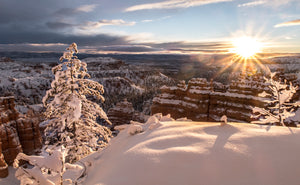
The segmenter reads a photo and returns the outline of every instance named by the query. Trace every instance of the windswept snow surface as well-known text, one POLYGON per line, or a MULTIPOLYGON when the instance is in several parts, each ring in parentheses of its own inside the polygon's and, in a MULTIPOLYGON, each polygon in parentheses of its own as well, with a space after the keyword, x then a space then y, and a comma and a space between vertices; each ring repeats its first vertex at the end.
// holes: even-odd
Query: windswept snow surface
POLYGON ((263 126, 251 124, 232 123, 222 126, 218 123, 195 122, 179 121, 171 121, 167 122, 162 122, 156 127, 144 127, 144 132, 131 135, 127 132, 130 126, 121 131, 119 135, 111 141, 110 146, 101 152, 94 153, 82 160, 92 165, 87 170, 87 176, 82 184, 89 185, 196 185, 202 184, 209 185, 254 185, 294 185, 299 184, 300 165, 299 161, 300 151, 300 129, 283 127, 269 126, 263 126))

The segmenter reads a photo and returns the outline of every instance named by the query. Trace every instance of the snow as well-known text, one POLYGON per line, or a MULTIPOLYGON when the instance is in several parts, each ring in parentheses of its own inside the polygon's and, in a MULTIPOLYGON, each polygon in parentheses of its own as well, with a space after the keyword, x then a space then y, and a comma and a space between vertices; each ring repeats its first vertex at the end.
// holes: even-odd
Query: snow
POLYGON ((221 126, 222 126, 226 125, 228 121, 227 122, 227 117, 228 116, 224 115, 220 118, 221 123, 222 121, 221 126))
POLYGON ((0 184, 3 185, 16 185, 20 184, 19 179, 18 181, 15 177, 15 172, 16 170, 11 166, 9 166, 8 169, 9 169, 9 173, 8 177, 4 178, 0 178, 0 184))
POLYGON ((64 147, 58 147, 49 153, 43 151, 40 156, 29 156, 23 153, 19 153, 15 160, 13 166, 18 169, 11 174, 15 174, 15 177, 20 180, 21 185, 25 184, 40 185, 56 185, 61 184, 62 180, 64 185, 75 183, 79 180, 81 175, 85 172, 85 164, 81 163, 73 164, 65 163, 65 159, 67 152, 64 147), (28 165, 27 167, 19 166, 20 161, 27 161, 28 165))
POLYGON ((258 97, 250 95, 247 95, 235 93, 225 92, 227 93, 218 92, 214 92, 212 93, 213 95, 226 96, 236 98, 243 98, 256 100, 260 101, 269 100, 266 98, 258 97))
MULTIPOLYGON (((182 121, 166 121, 171 119, 170 115, 163 116, 160 113, 150 117, 145 124, 133 122, 129 125, 123 126, 118 136, 112 139, 107 148, 100 152, 95 152, 78 162, 85 164, 87 176, 81 180, 81 184, 90 185, 100 184, 103 185, 130 185, 137 184, 150 185, 154 184, 175 185, 184 184, 195 185, 202 184, 209 185, 220 184, 224 185, 241 184, 245 185, 260 184, 268 185, 279 184, 285 184, 294 185, 298 184, 300 168, 298 161, 300 150, 300 129, 284 127, 255 125, 256 124, 234 123, 230 122, 222 126, 218 123, 206 122, 194 122, 183 119, 179 119, 182 121)), ((19 184, 13 177, 13 171, 10 171, 9 177, 4 179, 0 179, 0 184, 19 184)), ((82 169, 77 169, 75 173, 68 175, 72 180, 81 174, 82 169)))
MULTIPOLYGON (((296 110, 298 111, 295 111, 294 115, 290 117, 289 117, 285 120, 287 120, 287 122, 293 121, 299 124, 299 123, 300 121, 300 109, 296 110)), ((299 126, 300 126, 300 125, 297 125, 299 126)))
POLYGON ((128 133, 131 135, 135 135, 135 134, 143 132, 143 127, 141 125, 137 125, 133 124, 134 125, 130 125, 128 129, 128 133))
MULTIPOLYGON (((128 134, 128 127, 123 130, 110 142, 110 146, 101 152, 94 153, 82 160, 92 164, 87 170, 87 176, 83 182, 86 185, 93 185, 97 184, 106 185, 131 185, 136 184, 151 185, 155 184, 174 185, 180 185, 184 184, 195 185, 201 184, 210 185, 220 184, 225 185, 241 184, 245 185, 262 184, 266 185, 281 184, 299 184, 299 177, 300 167, 298 162, 300 150, 300 129, 293 128, 236 123, 229 123, 221 127, 219 123, 176 121, 171 121, 169 122, 160 122, 159 126, 153 129, 149 129, 145 128, 144 132, 133 135, 128 134)), ((150 118, 155 122, 161 118, 154 119, 150 118)))
POLYGON ((175 120, 178 121, 193 121, 191 120, 186 118, 188 117, 182 117, 184 118, 179 118, 175 120))
POLYGON ((156 102, 160 104, 168 104, 176 106, 180 105, 186 107, 190 108, 194 108, 196 109, 199 107, 196 104, 183 101, 184 100, 165 99, 163 99, 159 97, 155 97, 153 100, 153 102, 156 102))

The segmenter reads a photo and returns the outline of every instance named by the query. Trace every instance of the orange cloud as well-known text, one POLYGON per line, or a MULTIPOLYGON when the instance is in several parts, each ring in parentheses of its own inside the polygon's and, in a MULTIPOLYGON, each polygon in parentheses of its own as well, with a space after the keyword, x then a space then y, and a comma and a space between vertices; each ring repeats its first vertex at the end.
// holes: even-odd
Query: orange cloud
POLYGON ((291 21, 280 23, 281 24, 276 24, 274 27, 278 28, 276 27, 282 27, 293 26, 300 25, 300 19, 298 19, 296 20, 291 21))
POLYGON ((155 3, 142 4, 129 7, 125 9, 125 12, 129 12, 141 10, 152 9, 167 9, 182 8, 186 8, 195 6, 199 6, 208 4, 224 2, 229 2, 233 0, 169 0, 167 1, 166 1, 155 3))

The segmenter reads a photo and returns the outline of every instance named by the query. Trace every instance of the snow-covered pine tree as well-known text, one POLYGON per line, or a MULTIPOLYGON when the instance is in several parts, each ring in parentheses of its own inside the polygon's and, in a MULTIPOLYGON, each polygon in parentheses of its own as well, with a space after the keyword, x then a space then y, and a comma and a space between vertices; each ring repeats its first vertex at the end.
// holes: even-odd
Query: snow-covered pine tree
POLYGON ((267 123, 271 124, 275 124, 285 126, 284 120, 289 117, 294 116, 294 108, 300 105, 299 101, 294 103, 290 102, 293 96, 298 88, 297 86, 293 86, 293 85, 290 81, 289 86, 286 81, 285 79, 284 83, 274 80, 276 73, 271 73, 271 75, 270 79, 264 78, 267 84, 268 83, 269 85, 269 89, 270 87, 271 94, 264 91, 264 92, 259 94, 260 97, 268 97, 272 100, 269 100, 265 101, 270 105, 266 108, 254 107, 253 110, 254 115, 250 116, 253 118, 258 119, 262 117, 265 117, 257 121, 253 121, 252 123, 267 124, 267 123))
POLYGON ((106 146, 111 136, 111 132, 110 129, 96 122, 97 118, 101 118, 109 124, 111 124, 102 108, 97 103, 90 101, 87 97, 92 96, 103 101, 104 101, 104 97, 100 94, 104 93, 103 86, 97 82, 87 79, 91 77, 87 72, 87 64, 81 61, 75 56, 78 52, 76 43, 72 43, 66 50, 67 50, 60 59, 61 63, 51 69, 55 77, 54 81, 51 84, 51 89, 47 91, 45 96, 43 98, 43 103, 46 109, 45 113, 45 117, 48 122, 45 132, 45 144, 46 148, 54 148, 61 145, 65 146, 68 151, 66 160, 69 162, 73 162, 85 156, 90 153, 106 146))

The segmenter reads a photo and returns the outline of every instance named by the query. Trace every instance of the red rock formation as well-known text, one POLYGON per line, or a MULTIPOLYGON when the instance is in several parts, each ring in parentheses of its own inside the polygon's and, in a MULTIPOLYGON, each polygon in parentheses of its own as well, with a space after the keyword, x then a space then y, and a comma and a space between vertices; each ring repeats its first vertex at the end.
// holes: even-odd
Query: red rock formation
POLYGON ((231 83, 227 91, 225 86, 219 83, 207 82, 207 80, 202 78, 194 78, 189 81, 187 87, 181 81, 177 87, 167 87, 165 86, 161 88, 162 93, 153 99, 153 103, 151 109, 152 114, 158 113, 169 114, 174 118, 186 117, 196 121, 218 121, 222 115, 227 115, 228 118, 234 121, 250 122, 251 120, 252 107, 256 106, 260 107, 264 107, 265 103, 263 102, 264 98, 257 97, 258 93, 268 89, 261 76, 257 75, 253 76, 241 76, 231 83))
POLYGON ((0 137, 0 178, 3 178, 8 176, 8 166, 4 158, 4 156, 2 152, 2 146, 1 148, 2 144, 1 139, 0 137))
POLYGON ((42 146, 42 139, 39 129, 39 119, 37 118, 30 118, 25 117, 18 119, 16 122, 16 126, 17 130, 21 145, 22 145, 23 152, 27 154, 34 154, 36 149, 40 149, 42 146))
POLYGON ((207 82, 206 79, 195 78, 190 80, 187 86, 183 85, 184 82, 180 82, 180 84, 176 87, 171 87, 163 86, 161 89, 162 93, 158 96, 153 99, 153 103, 151 109, 152 114, 158 113, 169 114, 175 119, 183 117, 193 118, 195 120, 207 120, 208 104, 209 95, 211 90, 210 83, 207 82))
POLYGON ((141 113, 134 110, 132 103, 127 101, 127 99, 125 99, 125 100, 116 104, 116 106, 108 110, 108 114, 107 114, 110 121, 112 122, 113 126, 115 126, 125 124, 130 124, 131 119, 132 120, 142 122, 144 122, 144 115, 141 113))
POLYGON ((35 149, 39 149, 41 146, 41 136, 39 130, 39 119, 35 118, 23 116, 19 116, 19 113, 15 110, 14 97, 1 97, 0 100, 0 138, 1 142, 0 146, 1 150, 0 155, 0 175, 6 173, 5 169, 1 170, 6 164, 11 165, 19 152, 23 152, 27 154, 33 154, 35 149), (4 156, 5 161, 2 161, 4 156))
POLYGON ((125 100, 116 104, 116 106, 108 110, 108 117, 111 122, 112 122, 113 126, 121 125, 122 124, 129 124, 131 119, 132 119, 134 113, 134 109, 131 103, 126 100, 128 99, 125 99, 125 100))
POLYGON ((10 165, 12 164, 15 158, 19 152, 22 152, 22 147, 20 144, 19 138, 16 129, 10 124, 12 123, 5 123, 0 126, 0 135, 2 143, 2 152, 4 156, 6 162, 10 165))
POLYGON ((18 153, 22 151, 22 148, 20 144, 16 129, 14 126, 15 122, 18 118, 19 115, 17 111, 15 110, 14 106, 14 97, 2 97, 0 100, 1 119, 0 126, 0 136, 2 143, 1 148, 2 146, 2 152, 4 156, 5 160, 8 164, 12 164, 14 159, 18 153))

